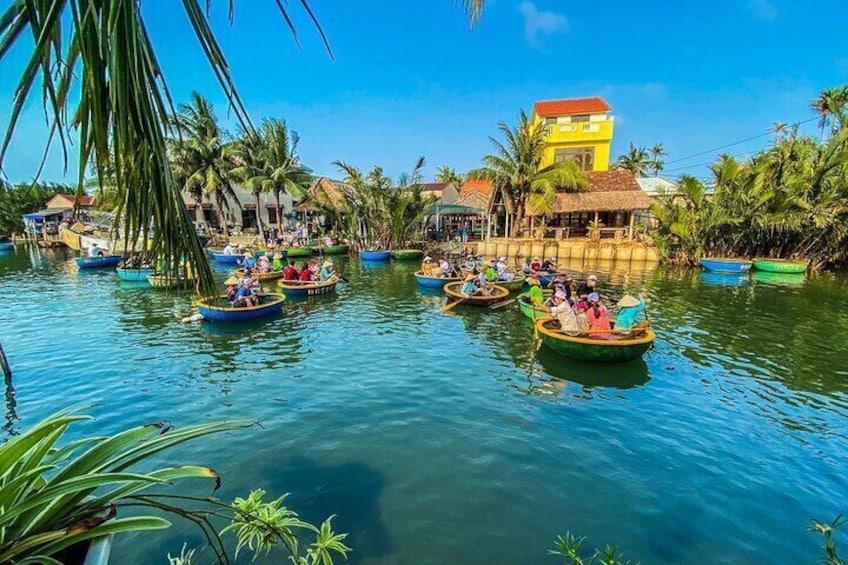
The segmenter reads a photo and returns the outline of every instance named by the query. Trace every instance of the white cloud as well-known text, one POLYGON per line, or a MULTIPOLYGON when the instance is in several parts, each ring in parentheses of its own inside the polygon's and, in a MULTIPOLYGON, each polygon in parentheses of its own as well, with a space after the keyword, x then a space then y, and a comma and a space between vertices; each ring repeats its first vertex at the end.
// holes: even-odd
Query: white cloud
POLYGON ((759 19, 766 20, 773 20, 778 15, 778 11, 774 5, 768 0, 749 0, 747 7, 752 14, 759 19))
POLYGON ((544 36, 550 36, 557 33, 567 33, 570 28, 568 20, 561 14, 551 11, 539 10, 533 2, 525 0, 519 5, 518 9, 524 19, 524 29, 526 41, 536 48, 541 48, 540 38, 544 36))

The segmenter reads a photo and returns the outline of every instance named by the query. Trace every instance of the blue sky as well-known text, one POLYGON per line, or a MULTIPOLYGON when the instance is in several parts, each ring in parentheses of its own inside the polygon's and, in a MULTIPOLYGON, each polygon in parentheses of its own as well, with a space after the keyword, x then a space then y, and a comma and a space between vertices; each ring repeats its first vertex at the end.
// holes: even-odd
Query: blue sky
MULTIPOLYGON (((330 162, 339 158, 365 168, 378 163, 394 176, 409 168, 420 154, 427 158, 429 176, 444 162, 462 171, 478 166, 500 119, 512 122, 521 108, 529 110, 535 100, 594 95, 604 96, 613 107, 617 123, 612 155, 623 153, 630 141, 647 146, 662 141, 669 153, 668 176, 689 172, 704 176, 712 154, 679 161, 685 157, 765 132, 776 121, 791 122, 810 118, 809 101, 823 88, 848 82, 848 45, 843 41, 848 2, 832 0, 810 3, 793 0, 720 0, 713 2, 579 2, 571 0, 490 0, 478 26, 470 31, 465 14, 448 0, 354 2, 350 0, 310 0, 329 38, 336 58, 331 61, 297 2, 290 2, 301 37, 302 49, 295 46, 272 2, 236 2, 235 24, 226 21, 226 1, 213 2, 212 20, 248 110, 257 123, 264 117, 284 117, 301 136, 301 156, 318 174, 337 175, 330 162)), ((170 87, 177 101, 185 101, 194 89, 213 101, 223 122, 232 126, 220 91, 177 3, 158 0, 142 3, 170 87)), ((39 101, 30 102, 3 168, 11 181, 30 179, 39 165, 46 131, 39 101)), ((5 131, 17 76, 30 46, 18 46, 0 66, 0 126, 5 131)), ((51 152, 43 179, 64 179, 59 151, 51 152)), ((767 144, 769 135, 727 149, 742 156, 767 144)))

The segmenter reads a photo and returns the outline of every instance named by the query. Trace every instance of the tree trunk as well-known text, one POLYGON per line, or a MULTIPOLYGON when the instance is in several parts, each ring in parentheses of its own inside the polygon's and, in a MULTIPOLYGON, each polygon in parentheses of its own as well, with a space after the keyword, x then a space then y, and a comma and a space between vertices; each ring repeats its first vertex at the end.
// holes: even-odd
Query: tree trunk
POLYGON ((257 190, 254 193, 256 208, 257 231, 259 236, 264 243, 265 240, 264 231, 262 225, 261 215, 260 210, 260 194, 257 190))
POLYGON ((276 213, 276 221, 278 230, 282 230, 281 216, 280 203, 280 191, 276 189, 275 193, 276 213))
POLYGON ((222 197, 219 192, 216 196, 216 209, 219 220, 219 223, 222 230, 222 233, 225 238, 229 238, 229 232, 226 217, 224 211, 223 201, 222 197))

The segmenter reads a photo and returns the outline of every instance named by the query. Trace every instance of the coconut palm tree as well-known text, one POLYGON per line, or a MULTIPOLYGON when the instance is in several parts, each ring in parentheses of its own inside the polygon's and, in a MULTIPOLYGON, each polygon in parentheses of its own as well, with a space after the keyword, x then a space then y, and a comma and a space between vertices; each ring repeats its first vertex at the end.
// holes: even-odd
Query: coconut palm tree
POLYGON ((811 102, 811 108, 819 115, 819 126, 821 129, 821 135, 823 138, 825 129, 830 124, 833 130, 841 126, 846 117, 846 106, 848 106, 848 84, 843 86, 830 88, 821 92, 816 99, 811 102))
MULTIPOLYGON (((172 111, 170 98, 143 11, 146 3, 92 0, 10 0, 0 15, 0 61, 5 62, 19 44, 24 44, 28 59, 17 85, 0 151, 0 169, 24 107, 33 94, 37 79, 41 78, 40 93, 51 122, 48 144, 58 137, 68 165, 68 134, 73 126, 78 134, 78 191, 82 191, 86 169, 92 163, 100 173, 107 162, 114 163, 117 182, 125 188, 124 232, 136 234, 154 231, 153 251, 161 256, 165 273, 176 274, 184 256, 198 276, 200 288, 210 293, 214 286, 211 271, 172 173, 166 140, 171 129, 169 118, 172 111)), ((209 24, 202 1, 184 0, 180 4, 227 98, 236 120, 247 129, 251 123, 233 82, 226 59, 209 24)), ((460 4, 467 10, 472 24, 479 18, 485 0, 461 0, 460 4)), ((307 0, 301 0, 300 4, 319 33, 329 53, 329 45, 307 0)), ((274 3, 297 41, 290 9, 285 2, 274 3)))
POLYGON ((489 180, 496 189, 505 191, 514 204, 516 216, 522 221, 513 224, 516 237, 525 221, 528 207, 540 214, 551 213, 555 208, 557 190, 574 191, 581 190, 588 186, 588 180, 573 160, 542 166, 545 143, 544 123, 534 124, 525 112, 521 110, 517 126, 512 127, 501 121, 498 127, 504 138, 503 142, 490 137, 496 153, 483 156, 484 167, 468 172, 469 179, 489 180))
POLYGON ((655 178, 664 168, 665 164, 662 158, 667 155, 662 143, 656 143, 650 150, 651 158, 649 166, 655 178))
POLYGON ((613 167, 617 169, 629 170, 635 175, 641 177, 646 177, 651 164, 650 156, 648 150, 643 147, 637 147, 631 142, 627 153, 619 156, 613 167))
POLYGON ((437 169, 435 177, 435 181, 439 183, 452 183, 459 189, 464 183, 464 176, 456 172, 457 171, 446 164, 437 169))
POLYGON ((233 145, 225 139, 226 134, 219 126, 211 104, 197 92, 192 92, 191 103, 179 105, 179 113, 174 116, 173 123, 179 136, 172 140, 172 146, 176 171, 173 178, 185 178, 182 188, 194 196, 197 206, 201 208, 202 196, 207 196, 214 202, 219 223, 225 236, 229 235, 226 218, 231 202, 238 202, 231 180, 231 172, 235 165, 235 150, 233 145))

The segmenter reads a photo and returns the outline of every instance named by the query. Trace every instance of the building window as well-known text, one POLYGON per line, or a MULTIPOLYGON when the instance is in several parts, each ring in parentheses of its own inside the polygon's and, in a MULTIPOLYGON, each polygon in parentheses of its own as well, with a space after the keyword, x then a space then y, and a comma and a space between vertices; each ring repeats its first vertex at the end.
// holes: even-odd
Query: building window
POLYGON ((570 160, 577 163, 581 170, 586 171, 590 171, 594 170, 594 147, 582 147, 578 148, 567 148, 555 149, 554 158, 555 163, 570 160))
POLYGON ((588 115, 573 115, 571 119, 572 123, 583 122, 589 122, 590 120, 590 115, 586 114, 588 115))
POLYGON ((545 125, 555 125, 557 122, 557 118, 555 117, 548 117, 546 118, 545 119, 545 125))

